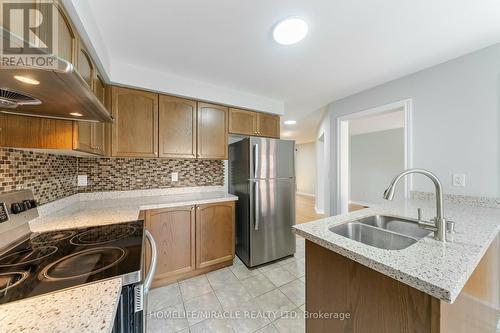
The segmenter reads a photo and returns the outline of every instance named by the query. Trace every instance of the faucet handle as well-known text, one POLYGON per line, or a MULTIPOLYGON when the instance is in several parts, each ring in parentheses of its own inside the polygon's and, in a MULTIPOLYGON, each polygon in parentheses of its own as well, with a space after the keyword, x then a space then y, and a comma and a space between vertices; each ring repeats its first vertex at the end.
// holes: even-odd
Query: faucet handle
POLYGON ((417 217, 418 221, 421 221, 422 219, 422 210, 423 209, 419 208, 417 210, 417 217))
POLYGON ((455 233, 455 223, 454 221, 446 220, 446 232, 449 233, 455 233))
POLYGON ((445 237, 447 242, 454 242, 455 238, 455 222, 446 220, 446 232, 445 237))

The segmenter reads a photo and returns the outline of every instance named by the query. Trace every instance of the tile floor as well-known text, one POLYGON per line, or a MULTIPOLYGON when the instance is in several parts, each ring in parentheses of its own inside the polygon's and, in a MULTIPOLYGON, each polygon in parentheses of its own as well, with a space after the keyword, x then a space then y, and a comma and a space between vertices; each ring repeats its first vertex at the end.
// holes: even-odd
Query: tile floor
POLYGON ((212 332, 222 333, 227 332, 292 333, 305 331, 304 313, 305 307, 305 274, 304 239, 297 237, 297 250, 294 256, 254 269, 249 269, 236 257, 232 266, 228 267, 153 290, 149 293, 147 324, 149 333, 186 332, 196 333, 201 332, 207 333, 212 332))

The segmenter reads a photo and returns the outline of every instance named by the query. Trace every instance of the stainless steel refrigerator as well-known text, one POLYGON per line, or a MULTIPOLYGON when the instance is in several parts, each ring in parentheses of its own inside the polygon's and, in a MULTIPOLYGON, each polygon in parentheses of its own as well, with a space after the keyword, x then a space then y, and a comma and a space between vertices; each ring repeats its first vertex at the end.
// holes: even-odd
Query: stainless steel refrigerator
POLYGON ((295 223, 295 194, 294 141, 262 138, 249 137, 229 145, 229 162, 228 166, 229 182, 229 192, 240 198, 236 203, 236 254, 247 266, 252 267, 294 254, 295 250, 295 236, 292 232, 292 227, 295 223))

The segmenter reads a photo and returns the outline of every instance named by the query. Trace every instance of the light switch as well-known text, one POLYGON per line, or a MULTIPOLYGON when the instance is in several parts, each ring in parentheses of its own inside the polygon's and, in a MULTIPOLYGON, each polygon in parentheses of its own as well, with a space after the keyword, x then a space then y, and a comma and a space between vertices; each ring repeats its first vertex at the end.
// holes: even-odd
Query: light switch
POLYGON ((88 182, 87 175, 78 175, 77 180, 77 186, 87 186, 88 182))
POLYGON ((178 172, 172 172, 171 175, 171 181, 173 182, 177 182, 178 180, 178 172))
POLYGON ((455 187, 465 187, 466 185, 466 175, 464 174, 453 174, 452 177, 452 185, 455 187))

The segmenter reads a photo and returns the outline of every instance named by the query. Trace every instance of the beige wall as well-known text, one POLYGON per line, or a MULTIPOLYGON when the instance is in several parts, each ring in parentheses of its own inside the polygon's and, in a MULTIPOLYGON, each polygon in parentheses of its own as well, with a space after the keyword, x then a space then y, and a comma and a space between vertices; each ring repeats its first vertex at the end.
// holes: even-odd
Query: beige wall
POLYGON ((303 194, 308 194, 315 195, 316 175, 316 162, 315 143, 307 143, 305 144, 300 144, 296 145, 296 168, 297 192, 303 194))

